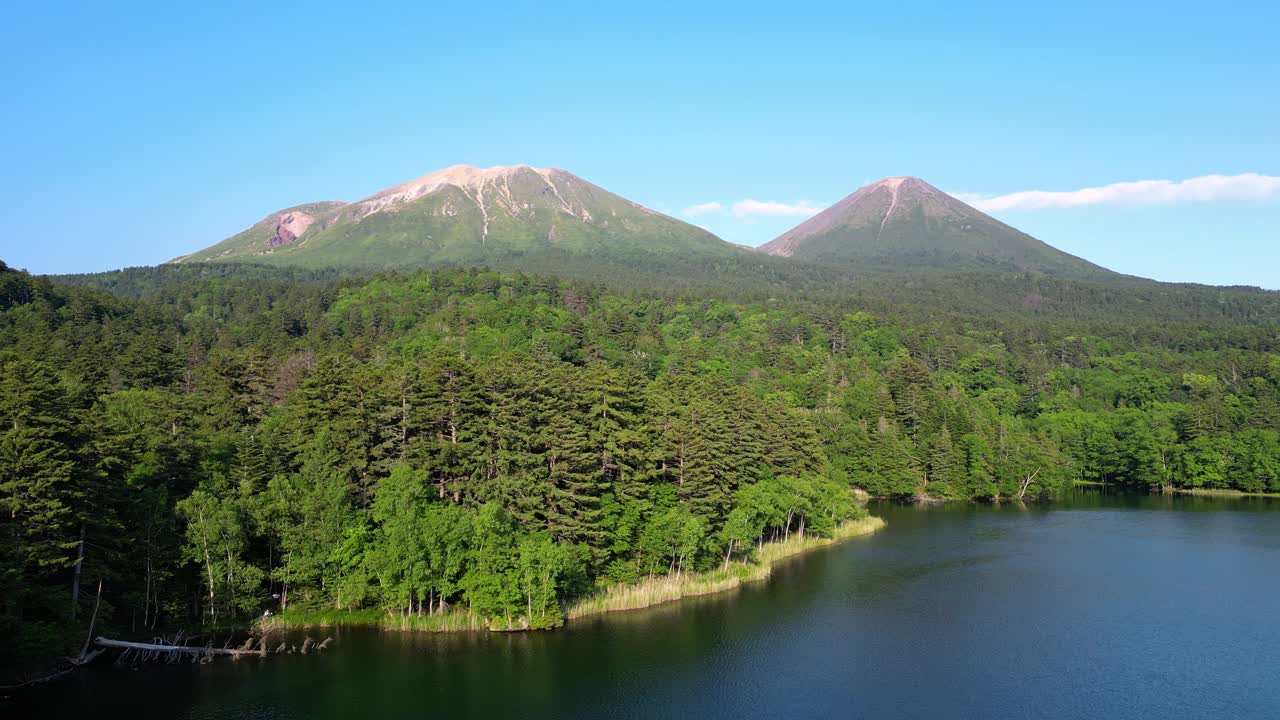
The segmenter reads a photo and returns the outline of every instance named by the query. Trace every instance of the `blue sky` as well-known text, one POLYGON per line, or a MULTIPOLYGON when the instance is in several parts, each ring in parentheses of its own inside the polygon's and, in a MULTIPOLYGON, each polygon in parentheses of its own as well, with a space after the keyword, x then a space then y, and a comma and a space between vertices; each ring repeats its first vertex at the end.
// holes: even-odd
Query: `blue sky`
POLYGON ((0 31, 0 214, 0 259, 36 272, 90 271, 160 262, 221 240, 280 208, 318 199, 351 200, 450 164, 556 166, 655 209, 694 221, 735 242, 758 245, 803 219, 803 214, 760 214, 806 203, 819 208, 884 175, 916 175, 949 192, 984 200, 1032 190, 1071 192, 1119 183, 1253 174, 1259 178, 1054 197, 1049 208, 1014 203, 992 213, 1037 237, 1113 269, 1163 279, 1280 287, 1280 15, 1273 3, 981 5, 921 2, 866 5, 789 3, 701 5, 696 9, 483 3, 477 11, 462 3, 256 5, 22 3, 9 8, 0 31), (686 208, 718 202, 722 211, 684 217, 686 208))

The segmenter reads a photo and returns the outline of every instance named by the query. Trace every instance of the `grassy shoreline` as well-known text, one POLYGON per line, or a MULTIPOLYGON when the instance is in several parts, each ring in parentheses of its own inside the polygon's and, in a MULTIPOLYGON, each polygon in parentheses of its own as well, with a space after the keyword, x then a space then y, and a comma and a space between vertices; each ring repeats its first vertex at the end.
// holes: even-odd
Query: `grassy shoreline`
MULTIPOLYGON (((841 524, 831 538, 808 536, 801 540, 794 536, 786 542, 766 543, 761 549, 758 563, 732 562, 727 570, 722 568, 700 573, 687 573, 678 578, 662 576, 632 584, 614 586, 575 602, 565 612, 566 621, 608 613, 642 609, 683 599, 730 591, 746 583, 768 579, 774 564, 791 557, 853 537, 871 534, 885 526, 885 521, 877 517, 870 516, 841 524)), ((484 630, 522 630, 522 627, 491 627, 480 617, 462 606, 438 615, 399 615, 375 608, 350 611, 333 610, 311 611, 294 611, 260 619, 254 627, 261 631, 330 627, 342 625, 375 626, 394 631, 465 632, 484 630)))
POLYGON ((1252 492, 1229 489, 1195 488, 1175 488, 1173 493, 1177 494, 1222 497, 1259 497, 1280 498, 1280 493, 1274 492, 1252 492))
POLYGON ((264 631, 331 627, 346 625, 361 626, 377 626, 387 630, 442 632, 461 632, 492 629, 485 623, 483 618, 463 606, 437 615, 404 615, 389 613, 384 609, 372 608, 353 610, 292 611, 260 619, 255 624, 255 630, 264 631))
MULTIPOLYGON (((1174 487, 1165 492, 1182 495, 1221 497, 1261 497, 1280 498, 1280 492, 1255 492, 1221 488, 1198 488, 1174 487)), ((1075 480, 1074 485, 1085 487, 1116 487, 1122 490, 1130 490, 1136 492, 1141 492, 1142 488, 1134 488, 1123 485, 1093 481, 1075 480)), ((1159 489, 1151 489, 1150 493, 1159 493, 1159 489)))
POLYGON ((607 613, 642 609, 686 598, 703 596, 728 591, 747 583, 766 579, 770 576, 773 564, 790 557, 852 537, 870 534, 884 527, 886 521, 873 516, 840 524, 831 538, 809 536, 801 540, 796 536, 785 542, 766 543, 761 550, 758 563, 732 562, 728 570, 718 569, 701 573, 690 573, 677 578, 665 576, 626 585, 613 586, 595 595, 579 600, 568 608, 565 617, 569 620, 607 613))

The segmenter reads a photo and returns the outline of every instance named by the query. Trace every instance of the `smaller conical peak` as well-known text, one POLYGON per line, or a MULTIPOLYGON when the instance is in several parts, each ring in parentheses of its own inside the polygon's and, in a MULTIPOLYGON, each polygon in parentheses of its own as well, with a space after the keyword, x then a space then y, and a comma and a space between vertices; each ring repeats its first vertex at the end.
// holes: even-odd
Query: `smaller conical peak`
POLYGON ((897 189, 906 181, 913 179, 908 176, 897 176, 884 178, 874 183, 873 186, 878 187, 887 187, 891 189, 897 189))

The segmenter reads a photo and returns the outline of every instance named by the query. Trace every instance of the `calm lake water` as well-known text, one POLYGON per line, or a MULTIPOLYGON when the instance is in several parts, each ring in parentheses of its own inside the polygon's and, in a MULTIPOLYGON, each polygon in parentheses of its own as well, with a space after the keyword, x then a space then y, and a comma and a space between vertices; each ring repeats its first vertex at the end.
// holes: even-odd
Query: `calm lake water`
POLYGON ((1276 718, 1280 716, 1280 507, 1276 501, 1116 496, 1084 491, 1071 500, 1037 508, 958 506, 919 508, 883 504, 872 507, 890 523, 884 531, 803 557, 777 568, 772 580, 729 595, 582 622, 560 632, 536 634, 448 635, 385 633, 364 629, 337 630, 338 646, 325 655, 129 670, 103 666, 48 689, 11 717, 72 718, 519 718, 544 717, 589 718, 1276 718))

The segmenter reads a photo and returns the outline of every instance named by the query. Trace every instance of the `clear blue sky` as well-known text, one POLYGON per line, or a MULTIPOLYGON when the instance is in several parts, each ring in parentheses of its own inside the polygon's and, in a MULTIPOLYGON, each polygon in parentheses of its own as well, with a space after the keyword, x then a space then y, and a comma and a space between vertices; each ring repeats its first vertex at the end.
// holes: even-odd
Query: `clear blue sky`
POLYGON ((1192 185, 1134 200, 1111 192, 1072 207, 1032 209, 1017 205, 992 214, 1068 251, 1118 270, 1164 279, 1280 286, 1280 11, 1270 2, 1172 4, 1080 3, 923 3, 707 5, 694 9, 573 7, 548 3, 392 3, 258 7, 258 3, 123 3, 17 3, 7 7, 0 31, 0 214, 0 259, 36 272, 91 271, 163 261, 221 240, 280 208, 318 199, 351 200, 450 164, 557 166, 648 206, 698 222, 730 241, 756 246, 804 217, 732 212, 740 200, 820 207, 883 175, 918 175, 946 191, 987 198, 1030 190, 1071 191, 1123 182, 1257 174, 1219 192, 1192 185), (685 208, 715 202, 721 211, 684 216, 685 208))

